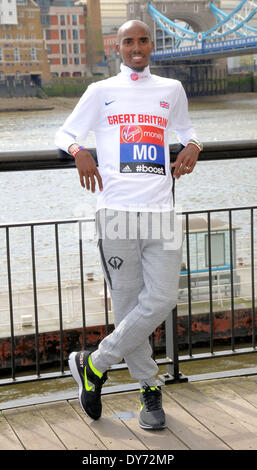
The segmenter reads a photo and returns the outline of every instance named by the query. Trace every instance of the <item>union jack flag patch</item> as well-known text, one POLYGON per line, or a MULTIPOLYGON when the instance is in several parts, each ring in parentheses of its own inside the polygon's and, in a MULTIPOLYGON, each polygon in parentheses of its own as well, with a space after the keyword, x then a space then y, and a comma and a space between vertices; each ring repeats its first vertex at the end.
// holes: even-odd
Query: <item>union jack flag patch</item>
POLYGON ((169 103, 165 101, 160 101, 160 106, 166 109, 169 109, 169 103))

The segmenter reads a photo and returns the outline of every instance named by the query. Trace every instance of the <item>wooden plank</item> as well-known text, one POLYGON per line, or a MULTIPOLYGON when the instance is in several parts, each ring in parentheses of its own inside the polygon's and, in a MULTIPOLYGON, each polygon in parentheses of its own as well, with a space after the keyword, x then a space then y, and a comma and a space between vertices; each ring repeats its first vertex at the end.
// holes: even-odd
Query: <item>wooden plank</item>
POLYGON ((209 430, 176 402, 171 397, 171 396, 165 393, 166 388, 163 387, 163 405, 166 415, 166 420, 168 428, 192 450, 229 450, 230 448, 225 443, 209 430))
POLYGON ((37 408, 45 420, 54 431, 58 437, 63 443, 68 450, 95 450, 106 449, 105 445, 100 441, 83 419, 78 414, 67 401, 60 401, 60 402, 38 405, 37 408))
POLYGON ((29 406, 16 409, 12 409, 3 411, 3 414, 16 433, 26 450, 65 450, 64 446, 37 410, 35 406, 29 406))
POLYGON ((231 388, 238 394, 241 396, 250 403, 256 407, 257 407, 257 385, 256 378, 252 377, 240 377, 240 379, 237 378, 231 379, 230 384, 231 388), (238 379, 236 380, 233 379, 238 379))
POLYGON ((223 381, 215 384, 215 387, 208 383, 198 383, 197 387, 200 391, 213 399, 218 405, 220 407, 230 415, 234 417, 240 421, 249 431, 255 435, 255 449, 257 449, 257 408, 246 400, 232 389, 232 381, 223 381))
MULTIPOLYGON (((220 408, 215 401, 202 392, 196 387, 196 383, 192 384, 187 383, 165 388, 167 393, 171 395, 173 399, 188 411, 192 415, 224 442, 233 450, 250 450, 254 448, 256 444, 256 436, 252 433, 235 418, 230 415, 220 408)), ((215 380, 210 382, 212 382, 212 386, 215 387, 215 380)))
POLYGON ((72 406, 76 411, 90 427, 91 429, 104 444, 108 450, 141 450, 146 448, 142 442, 138 440, 134 434, 130 431, 120 419, 113 417, 113 413, 105 403, 106 396, 102 397, 103 408, 102 415, 100 419, 95 421, 88 417, 82 410, 78 401, 79 400, 71 400, 70 402, 72 406))
POLYGON ((25 450, 15 433, 11 427, 8 423, 6 419, 0 411, 0 450, 25 450))
POLYGON ((177 450, 188 450, 189 448, 176 436, 172 433, 170 429, 166 428, 162 430, 157 430, 153 431, 149 430, 143 430, 138 423, 138 414, 140 406, 139 405, 138 392, 129 392, 131 393, 113 395, 105 397, 105 402, 110 408, 114 416, 120 417, 126 425, 148 449, 177 450))

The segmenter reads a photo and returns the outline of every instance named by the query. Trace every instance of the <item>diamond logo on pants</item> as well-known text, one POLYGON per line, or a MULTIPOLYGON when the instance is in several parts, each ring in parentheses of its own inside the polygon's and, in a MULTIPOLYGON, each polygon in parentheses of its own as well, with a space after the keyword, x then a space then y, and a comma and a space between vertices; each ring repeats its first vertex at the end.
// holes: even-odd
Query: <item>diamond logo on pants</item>
POLYGON ((123 264, 123 260, 117 256, 113 257, 111 257, 108 261, 108 262, 112 268, 116 270, 117 269, 119 270, 122 264, 123 264))

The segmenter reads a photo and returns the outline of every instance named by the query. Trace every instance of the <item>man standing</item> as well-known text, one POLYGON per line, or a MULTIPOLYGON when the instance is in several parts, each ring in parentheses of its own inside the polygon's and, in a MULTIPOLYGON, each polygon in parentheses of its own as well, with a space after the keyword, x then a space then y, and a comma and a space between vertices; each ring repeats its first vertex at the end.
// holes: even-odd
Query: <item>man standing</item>
POLYGON ((162 429, 165 425, 165 414, 162 407, 161 390, 155 379, 158 369, 149 342, 149 336, 167 317, 176 305, 182 253, 182 236, 179 243, 174 242, 175 220, 172 193, 172 181, 169 157, 168 132, 174 129, 185 148, 179 154, 173 166, 175 179, 192 172, 197 161, 201 145, 197 138, 189 117, 187 100, 183 87, 179 81, 152 75, 149 68, 150 55, 153 49, 153 44, 148 26, 143 22, 135 20, 127 22, 119 28, 117 50, 122 57, 121 72, 116 76, 90 85, 71 114, 57 133, 55 142, 57 146, 74 156, 82 187, 95 192, 97 182, 100 190, 97 201, 96 218, 102 267, 112 298, 115 326, 115 330, 101 342, 97 350, 92 353, 88 351, 72 352, 69 358, 70 370, 79 387, 79 398, 82 409, 93 419, 101 417, 101 388, 107 377, 106 372, 110 366, 125 359, 132 377, 139 381, 141 409, 139 416, 139 425, 145 429, 162 429), (96 133, 98 168, 89 152, 79 144, 79 138, 86 136, 91 129, 96 133))

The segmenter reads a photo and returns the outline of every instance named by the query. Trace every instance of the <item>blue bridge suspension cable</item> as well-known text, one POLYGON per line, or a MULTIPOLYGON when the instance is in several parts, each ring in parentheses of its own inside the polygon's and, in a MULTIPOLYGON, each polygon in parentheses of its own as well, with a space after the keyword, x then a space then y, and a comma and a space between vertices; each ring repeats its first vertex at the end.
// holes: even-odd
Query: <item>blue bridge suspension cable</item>
MULTIPOLYGON (((216 6, 212 1, 210 5, 210 10, 216 17, 219 21, 226 18, 228 19, 228 15, 223 11, 216 6)), ((257 28, 256 28, 249 26, 245 21, 245 23, 242 27, 242 29, 244 29, 248 31, 257 35, 257 28)), ((241 37, 247 37, 247 35, 248 34, 237 31, 236 34, 241 37)), ((232 18, 232 21, 237 24, 240 22, 234 18, 232 18)))
POLYGON ((216 17, 219 20, 217 24, 208 30, 200 33, 197 33, 169 19, 160 12, 149 2, 148 5, 148 11, 157 24, 170 36, 178 40, 178 45, 184 40, 194 41, 198 40, 199 41, 219 39, 225 38, 233 33, 237 33, 241 36, 246 36, 238 30, 245 28, 252 32, 257 34, 257 29, 247 26, 247 22, 257 13, 257 6, 256 2, 251 1, 252 11, 249 12, 245 18, 240 21, 235 19, 235 15, 246 5, 249 0, 241 0, 237 6, 228 14, 226 14, 217 8, 213 2, 211 3, 210 10, 216 17), (222 26, 226 27, 227 24, 228 29, 227 31, 217 32, 222 26), (234 24, 233 28, 228 27, 228 23, 232 21, 234 24), (181 31, 183 35, 179 34, 181 31))

